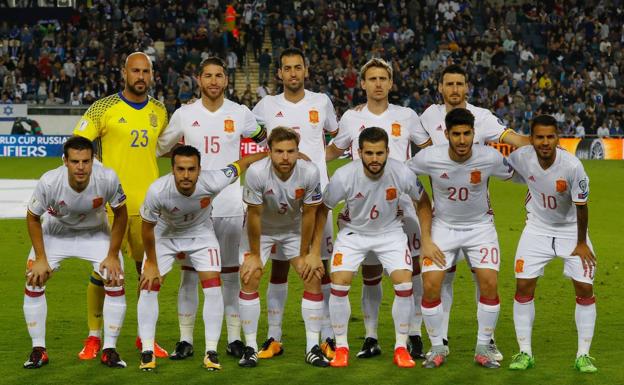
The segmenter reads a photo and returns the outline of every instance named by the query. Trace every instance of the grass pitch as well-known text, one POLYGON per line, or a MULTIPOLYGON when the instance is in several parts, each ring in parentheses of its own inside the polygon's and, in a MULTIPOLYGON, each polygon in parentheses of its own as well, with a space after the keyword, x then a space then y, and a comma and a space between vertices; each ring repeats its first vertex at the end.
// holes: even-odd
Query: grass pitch
MULTIPOLYGON (((562 276, 562 261, 551 262, 539 283, 536 295, 536 316, 533 335, 533 348, 537 367, 525 372, 512 372, 506 369, 513 354, 517 352, 512 314, 514 286, 513 259, 525 217, 523 205, 526 187, 506 182, 492 181, 490 188, 502 254, 499 290, 502 306, 496 334, 499 347, 506 357, 500 370, 488 370, 474 365, 472 357, 476 336, 476 311, 473 283, 465 263, 459 265, 455 283, 455 298, 451 315, 450 332, 451 354, 447 363, 439 370, 401 370, 392 365, 393 325, 391 318, 392 286, 384 278, 384 297, 380 314, 379 337, 383 352, 381 356, 366 360, 355 359, 355 355, 363 340, 364 330, 360 308, 360 280, 356 277, 351 293, 352 317, 349 330, 351 353, 350 367, 342 369, 316 369, 304 364, 305 335, 300 314, 301 286, 296 275, 291 272, 283 336, 285 355, 269 360, 262 360, 256 369, 239 368, 235 360, 225 355, 225 329, 222 335, 219 351, 224 369, 220 372, 208 372, 201 368, 203 341, 203 328, 200 308, 195 333, 196 356, 182 362, 159 360, 157 370, 151 374, 138 371, 139 354, 134 347, 136 332, 136 308, 135 273, 130 260, 126 259, 128 309, 118 349, 129 368, 121 370, 108 369, 97 361, 83 362, 76 358, 87 332, 85 291, 90 270, 89 263, 76 260, 66 261, 47 285, 48 310, 47 339, 50 364, 40 370, 24 370, 22 365, 31 347, 22 312, 25 261, 30 245, 24 220, 0 220, 0 243, 2 247, 2 266, 0 270, 0 353, 0 384, 17 384, 89 383, 96 384, 152 383, 157 384, 184 383, 209 383, 213 384, 250 383, 257 384, 294 383, 396 384, 405 383, 442 384, 624 384, 624 374, 618 360, 622 357, 624 341, 623 303, 620 296, 624 274, 621 260, 623 219, 624 161, 584 161, 590 180, 590 233, 599 262, 595 283, 598 311, 597 323, 592 349, 599 372, 593 375, 582 375, 573 369, 577 342, 574 318, 575 299, 571 283, 562 276)), ((175 268, 169 275, 160 295, 160 316, 157 331, 158 342, 171 351, 178 338, 176 303, 179 277, 175 268)), ((42 158, 4 159, 0 163, 0 178, 37 178, 44 172, 61 164, 59 159, 42 158)), ((258 336, 260 344, 266 336, 266 317, 263 309, 258 336)), ((266 305, 266 278, 261 289, 262 306, 266 305)), ((161 171, 169 172, 168 160, 160 160, 161 171)), ((335 162, 329 166, 333 171, 341 162, 335 162)))

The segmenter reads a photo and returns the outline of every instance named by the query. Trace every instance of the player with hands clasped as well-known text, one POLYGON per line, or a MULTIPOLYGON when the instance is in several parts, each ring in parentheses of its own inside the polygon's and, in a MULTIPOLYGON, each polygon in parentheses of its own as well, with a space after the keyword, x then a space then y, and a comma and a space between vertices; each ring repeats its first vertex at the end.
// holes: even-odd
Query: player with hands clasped
POLYGON ((126 305, 123 281, 123 262, 119 252, 128 217, 125 204, 126 197, 115 171, 93 163, 94 151, 92 142, 84 137, 73 136, 64 143, 64 165, 45 173, 39 181, 28 207, 27 218, 28 231, 33 245, 28 259, 27 278, 23 307, 25 318, 32 341, 33 349, 28 360, 24 364, 24 368, 38 368, 48 363, 45 339, 47 311, 45 291, 47 281, 63 260, 73 256, 93 263, 94 272, 105 285, 105 295, 103 313, 105 334, 101 362, 110 367, 124 368, 127 364, 121 360, 116 350, 116 344, 126 312, 126 305), (113 224, 110 231, 105 207, 108 202, 113 212, 113 224))
POLYGON ((597 372, 589 354, 596 318, 596 302, 593 292, 593 283, 596 265, 596 260, 588 234, 588 209, 589 179, 580 160, 557 146, 558 140, 557 122, 552 116, 542 115, 532 120, 530 138, 532 146, 526 146, 511 153, 509 161, 522 181, 528 185, 528 191, 526 201, 527 221, 518 245, 515 260, 516 289, 513 312, 516 334, 520 352, 514 356, 509 368, 522 371, 535 365, 531 347, 531 334, 535 315, 534 296, 538 278, 543 275, 545 266, 557 256, 564 260, 564 275, 572 279, 576 295, 575 319, 578 333, 578 347, 575 368, 582 372, 597 372))

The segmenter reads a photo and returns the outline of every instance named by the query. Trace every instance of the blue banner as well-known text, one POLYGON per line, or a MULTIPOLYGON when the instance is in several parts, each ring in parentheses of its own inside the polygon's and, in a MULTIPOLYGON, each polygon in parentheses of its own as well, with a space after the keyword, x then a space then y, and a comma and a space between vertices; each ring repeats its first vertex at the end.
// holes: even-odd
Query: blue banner
POLYGON ((0 157, 60 157, 63 153, 63 145, 70 136, 66 135, 0 135, 0 157))

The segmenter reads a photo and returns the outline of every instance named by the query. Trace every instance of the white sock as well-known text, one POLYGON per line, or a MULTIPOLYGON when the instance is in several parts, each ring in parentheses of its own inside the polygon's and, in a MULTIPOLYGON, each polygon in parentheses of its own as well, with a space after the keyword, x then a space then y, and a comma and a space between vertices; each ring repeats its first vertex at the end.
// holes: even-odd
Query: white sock
POLYGON ((438 301, 428 302, 423 298, 421 305, 423 318, 432 347, 435 346, 443 346, 442 326, 444 315, 443 307, 440 299, 438 301))
POLYGON ((224 311, 227 330, 227 335, 228 343, 238 340, 241 340, 241 335, 240 333, 241 325, 238 304, 238 295, 240 291, 240 279, 238 271, 237 272, 221 274, 223 300, 224 304, 224 311))
POLYGON ((330 314, 333 329, 336 340, 336 347, 348 347, 348 338, 347 340, 348 324, 351 313, 351 309, 348 295, 350 287, 351 286, 331 284, 331 292, 329 304, 330 314))
POLYGON ((450 313, 453 301, 453 283, 455 275, 455 271, 449 272, 447 271, 441 287, 441 299, 443 307, 443 321, 441 327, 441 335, 443 339, 448 340, 448 332, 450 317, 450 313))
POLYGON ((422 313, 421 306, 423 291, 422 280, 420 274, 412 275, 413 301, 413 314, 410 319, 409 336, 421 336, 422 320, 422 313))
POLYGON ((198 287, 199 278, 197 272, 192 270, 181 270, 181 276, 178 297, 178 315, 180 334, 180 341, 185 341, 192 345, 193 343, 194 328, 197 310, 199 302, 198 287))
POLYGON ((246 345, 253 348, 256 352, 258 351, 257 338, 258 321, 260 316, 260 302, 258 292, 248 293, 240 291, 239 296, 239 301, 240 317, 244 335, 245 335, 245 341, 246 345))
POLYGON ((45 287, 38 287, 26 286, 24 298, 23 309, 28 331, 32 340, 32 347, 46 347, 45 339, 47 311, 47 303, 45 293, 45 287))
POLYGON ((116 343, 122 327, 126 312, 126 304, 125 291, 123 286, 116 287, 105 287, 105 297, 103 307, 104 340, 103 349, 112 348, 116 348, 116 343))
POLYGON ((379 310, 382 299, 382 295, 381 276, 364 280, 362 288, 361 304, 363 313, 366 336, 377 339, 378 318, 379 310))
POLYGON ((301 304, 301 310, 306 332, 306 352, 309 352, 314 346, 319 344, 319 339, 321 326, 321 322, 323 314, 323 302, 322 293, 315 294, 304 291, 304 292, 301 304))
POLYGON ((211 279, 201 281, 204 295, 203 316, 205 331, 205 339, 206 347, 205 351, 216 351, 221 331, 224 313, 224 304, 221 286, 221 282, 219 278, 215 278, 211 279))
POLYGON ((102 334, 101 330, 90 330, 88 334, 89 337, 92 337, 101 338, 102 334))
POLYGON ((394 323, 396 336, 395 345, 395 349, 407 346, 407 340, 411 316, 413 315, 413 299, 412 282, 405 282, 407 283, 395 284, 394 287, 395 295, 392 307, 392 315, 394 323))
POLYGON ((328 278, 327 283, 321 284, 321 288, 323 295, 323 314, 321 330, 321 341, 324 341, 328 338, 333 339, 334 337, 333 329, 332 329, 330 316, 329 309, 329 302, 331 290, 331 282, 328 278))
POLYGON ((498 296, 495 300, 487 299, 482 297, 479 302, 477 312, 478 328, 477 345, 489 345, 491 339, 495 330, 498 317, 500 310, 500 304, 498 296))
POLYGON ((588 355, 590 348, 594 332, 596 317, 596 312, 595 297, 592 297, 587 298, 577 297, 577 302, 575 310, 575 318, 578 336, 578 346, 577 357, 584 355, 588 355))
POLYGON ((532 329, 535 316, 535 309, 533 297, 523 297, 516 295, 514 300, 513 315, 516 336, 520 351, 532 356, 532 347, 531 345, 532 329))
POLYGON ((277 341, 281 341, 282 335, 282 327, 283 317, 288 291, 288 282, 282 283, 273 283, 269 282, 267 293, 268 332, 266 338, 273 338, 277 341))
POLYGON ((143 351, 154 351, 155 331, 159 313, 159 306, 158 299, 159 287, 156 291, 153 286, 151 291, 141 290, 137 306, 137 316, 139 335, 142 341, 142 347, 143 351))

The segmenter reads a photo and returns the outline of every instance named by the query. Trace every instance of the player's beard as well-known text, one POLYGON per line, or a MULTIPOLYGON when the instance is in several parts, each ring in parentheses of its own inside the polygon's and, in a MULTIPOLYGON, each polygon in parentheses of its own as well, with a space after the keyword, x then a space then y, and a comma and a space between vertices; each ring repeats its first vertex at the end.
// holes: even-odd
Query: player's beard
POLYGON ((468 157, 471 153, 472 147, 470 144, 465 145, 462 149, 467 150, 465 153, 460 153, 457 151, 458 147, 459 146, 454 145, 450 142, 449 141, 449 146, 452 152, 453 151, 457 157, 462 158, 468 157))
POLYGON ((292 172, 295 166, 296 162, 297 161, 295 161, 291 163, 289 162, 277 162, 279 163, 272 162, 273 167, 276 172, 283 176, 289 176, 292 172), (286 165, 288 165, 288 167, 286 170, 286 165))
POLYGON ((225 88, 226 87, 221 88, 220 92, 215 96, 213 96, 209 89, 209 87, 203 87, 201 88, 202 96, 204 96, 213 102, 218 100, 224 96, 225 88))
POLYGON ((304 82, 302 81, 297 81, 293 86, 290 81, 284 81, 283 84, 284 84, 284 88, 288 90, 289 92, 294 94, 295 93, 299 92, 304 86, 304 82))
POLYGON ((126 89, 128 89, 130 93, 134 94, 136 96, 141 97, 147 94, 148 90, 149 90, 148 83, 144 81, 137 81, 133 83, 135 84, 126 83, 126 89), (139 90, 134 86, 138 83, 143 83, 144 87, 142 91, 139 90))
POLYGON ((375 176, 380 175, 383 171, 387 162, 387 158, 383 163, 381 163, 378 171, 374 171, 369 167, 374 163, 380 164, 378 162, 371 162, 367 164, 365 163, 363 163, 364 166, 369 173, 375 176))

